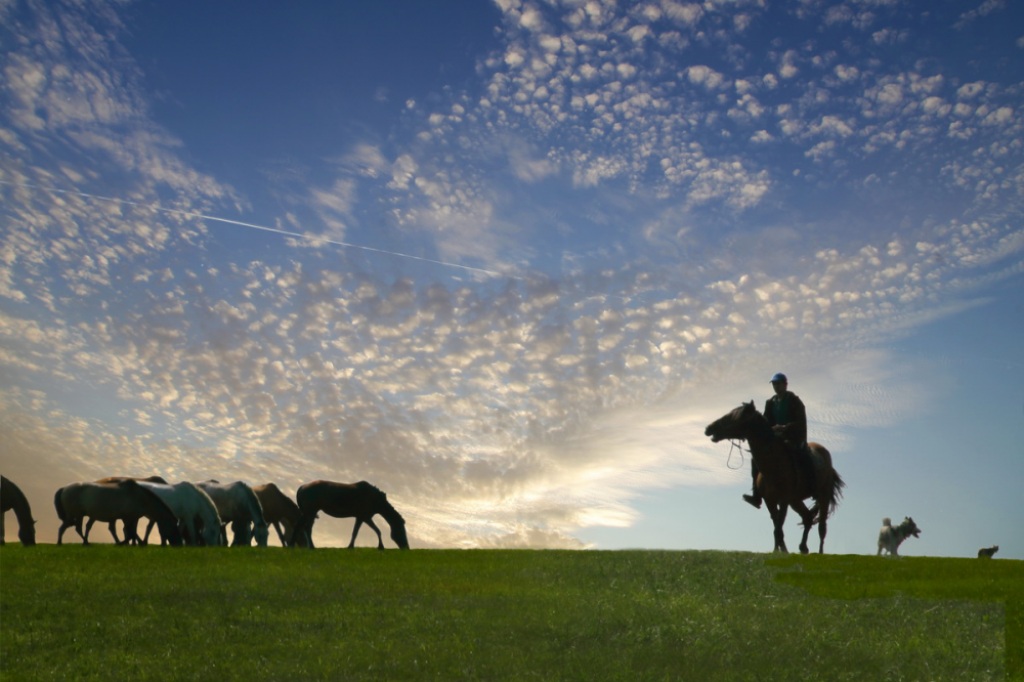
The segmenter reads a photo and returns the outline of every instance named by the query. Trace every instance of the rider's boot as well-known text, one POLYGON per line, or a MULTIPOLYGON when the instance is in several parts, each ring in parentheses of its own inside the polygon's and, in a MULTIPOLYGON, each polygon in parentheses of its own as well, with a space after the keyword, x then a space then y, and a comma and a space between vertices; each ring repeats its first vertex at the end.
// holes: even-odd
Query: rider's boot
POLYGON ((745 494, 741 497, 749 504, 758 509, 761 509, 762 500, 761 496, 755 486, 751 494, 745 494))

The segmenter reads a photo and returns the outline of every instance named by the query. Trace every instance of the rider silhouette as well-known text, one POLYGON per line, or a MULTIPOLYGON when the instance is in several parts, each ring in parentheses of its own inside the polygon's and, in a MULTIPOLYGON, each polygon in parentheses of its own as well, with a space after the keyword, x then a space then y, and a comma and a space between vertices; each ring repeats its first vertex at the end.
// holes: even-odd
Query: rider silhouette
MULTIPOLYGON (((766 401, 764 415, 775 434, 786 442, 792 452, 807 449, 807 420, 805 405, 796 394, 788 390, 788 381, 785 374, 777 373, 770 378, 775 394, 766 401)), ((743 496, 744 500, 756 508, 761 508, 762 499, 756 484, 759 471, 756 462, 752 458, 751 463, 752 484, 752 494, 743 496)))

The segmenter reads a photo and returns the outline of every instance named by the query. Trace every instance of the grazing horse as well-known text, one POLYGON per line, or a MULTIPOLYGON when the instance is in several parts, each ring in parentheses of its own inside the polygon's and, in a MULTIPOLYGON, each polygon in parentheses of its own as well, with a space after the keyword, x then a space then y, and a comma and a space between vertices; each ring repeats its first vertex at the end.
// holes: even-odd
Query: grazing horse
POLYGON ((89 545, 88 536, 95 521, 111 522, 120 519, 125 521, 126 534, 136 528, 138 519, 145 516, 156 521, 162 537, 173 545, 181 545, 182 541, 178 526, 178 519, 167 505, 154 493, 135 481, 127 480, 111 484, 102 484, 90 482, 73 483, 56 491, 54 502, 57 514, 62 523, 58 533, 57 545, 62 544, 62 538, 66 529, 73 526, 83 540, 83 544, 89 545), (83 534, 82 523, 85 517, 90 517, 83 534))
POLYGON ((35 535, 35 522, 32 517, 30 505, 25 495, 17 485, 0 474, 0 545, 5 543, 4 519, 7 511, 13 510, 19 526, 18 535, 20 542, 25 546, 31 546, 36 544, 35 535))
POLYGON ((269 534, 268 526, 259 500, 251 487, 241 481, 226 484, 222 484, 215 480, 209 480, 196 484, 209 495, 216 505, 223 523, 231 522, 233 534, 231 546, 249 546, 254 536, 259 547, 266 547, 269 534))
POLYGON ((265 521, 275 528, 282 546, 286 547, 307 546, 309 542, 304 534, 297 531, 301 517, 301 513, 296 503, 284 493, 273 483, 268 483, 251 487, 259 500, 263 510, 265 521))
MULTIPOLYGON (((112 521, 108 525, 109 530, 116 544, 126 544, 133 540, 143 545, 148 544, 148 540, 155 524, 154 520, 150 520, 146 529, 145 536, 140 539, 134 529, 132 534, 135 537, 131 538, 126 530, 124 541, 119 540, 116 530, 116 522, 112 521)), ((106 484, 117 483, 123 480, 131 480, 167 484, 166 480, 159 476, 155 475, 147 477, 137 477, 115 476, 107 477, 97 480, 96 483, 106 484)))
POLYGON ((178 519, 178 523, 184 532, 186 544, 213 547, 223 544, 220 537, 221 518, 217 513, 217 507, 206 493, 194 484, 184 481, 172 485, 142 481, 138 484, 155 493, 171 510, 178 519))
POLYGON ((764 416, 759 413, 752 401, 740 406, 709 425, 704 432, 716 443, 724 439, 746 440, 759 470, 757 488, 765 501, 774 524, 775 551, 788 552, 784 540, 783 526, 789 506, 800 515, 804 526, 800 549, 802 553, 808 553, 807 538, 817 516, 820 538, 819 553, 823 553, 827 527, 827 519, 835 510, 845 484, 833 467, 830 453, 823 445, 808 442, 814 468, 813 480, 799 464, 782 439, 776 437, 764 416), (814 507, 809 510, 802 501, 808 498, 814 499, 814 507))
POLYGON ((391 539, 402 549, 409 549, 404 519, 387 500, 385 493, 366 481, 362 481, 352 484, 318 480, 300 486, 297 492, 297 502, 302 515, 301 526, 312 549, 312 526, 320 511, 337 518, 356 517, 355 525, 349 547, 353 549, 359 529, 365 522, 378 536, 378 549, 384 549, 381 533, 371 518, 378 513, 387 520, 391 530, 391 539))

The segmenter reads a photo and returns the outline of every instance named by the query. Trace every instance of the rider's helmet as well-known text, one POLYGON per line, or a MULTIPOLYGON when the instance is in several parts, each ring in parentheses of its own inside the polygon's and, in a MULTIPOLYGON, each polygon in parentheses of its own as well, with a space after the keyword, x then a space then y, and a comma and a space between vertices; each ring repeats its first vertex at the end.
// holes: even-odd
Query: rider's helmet
POLYGON ((776 383, 781 382, 788 383, 786 375, 782 373, 776 373, 771 377, 770 383, 776 383))

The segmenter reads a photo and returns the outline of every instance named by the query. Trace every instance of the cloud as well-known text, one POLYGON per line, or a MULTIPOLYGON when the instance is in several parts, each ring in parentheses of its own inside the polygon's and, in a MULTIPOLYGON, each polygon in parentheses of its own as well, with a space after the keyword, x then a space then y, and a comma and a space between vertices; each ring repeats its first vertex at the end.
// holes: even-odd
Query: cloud
MULTIPOLYGON (((413 540, 427 546, 582 546, 573 536, 581 527, 634 525, 641 491, 684 485, 728 486, 747 476, 703 436, 703 426, 743 400, 764 397, 763 368, 798 359, 801 391, 814 401, 813 430, 838 451, 850 445, 857 429, 894 424, 928 400, 927 369, 886 349, 909 330, 962 309, 978 288, 1020 273, 1021 120, 1013 89, 994 80, 956 78, 882 61, 871 45, 825 47, 781 36, 763 49, 745 36, 765 29, 764 8, 749 2, 738 22, 727 4, 662 2, 633 7, 502 2, 501 45, 478 65, 479 86, 412 101, 388 135, 367 136, 310 162, 271 167, 272 194, 287 206, 288 234, 226 235, 200 216, 247 207, 258 200, 193 167, 181 141, 155 123, 138 70, 111 39, 95 50, 83 39, 96 17, 68 14, 72 38, 61 38, 45 10, 36 29, 76 56, 75 67, 19 47, 4 58, 9 106, 2 118, 4 227, 0 236, 0 415, 13 469, 39 497, 66 482, 116 473, 159 473, 171 479, 238 478, 293 488, 312 478, 373 479, 409 519, 413 540), (433 256, 395 268, 319 238, 298 242, 299 234, 365 237, 433 256), (439 260, 493 267, 509 277, 475 277, 431 268, 439 260)), ((874 19, 805 5, 807 25, 883 25, 888 14, 877 4, 874 19)))

